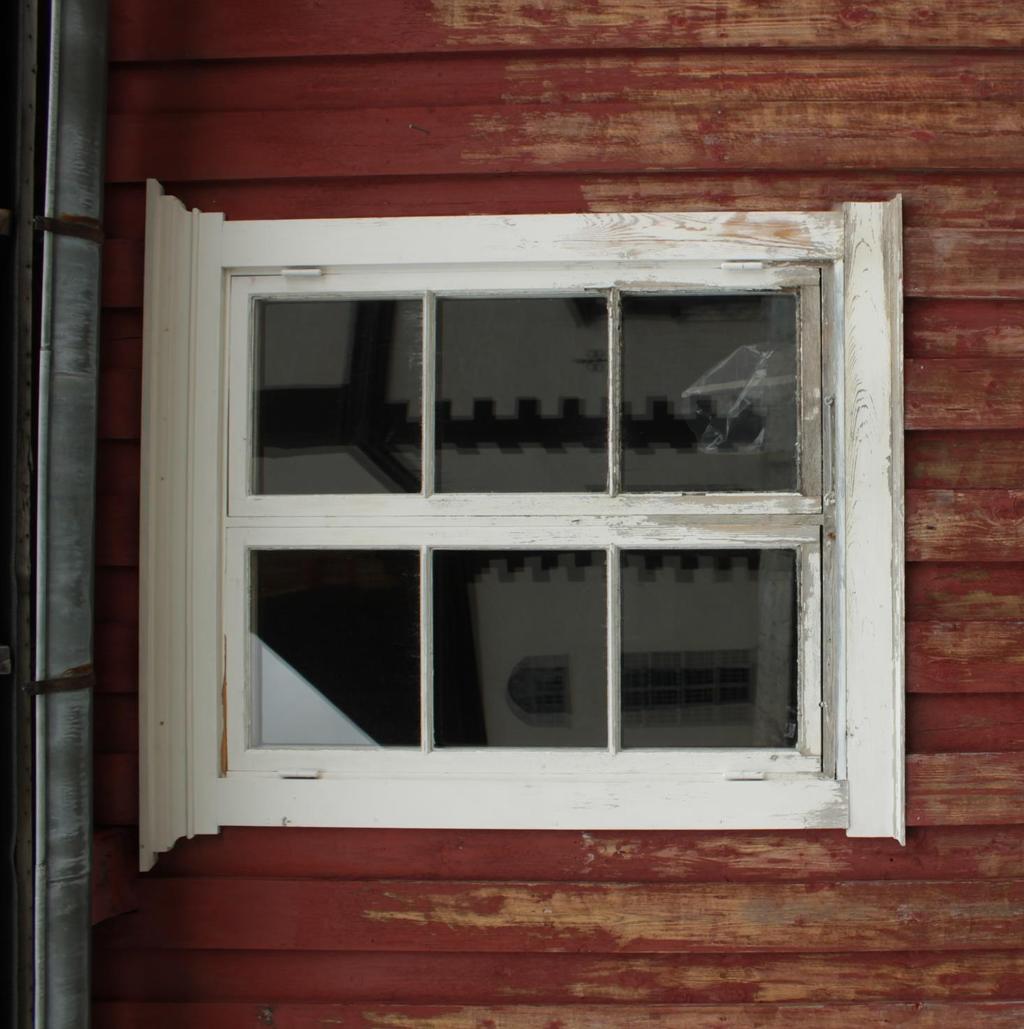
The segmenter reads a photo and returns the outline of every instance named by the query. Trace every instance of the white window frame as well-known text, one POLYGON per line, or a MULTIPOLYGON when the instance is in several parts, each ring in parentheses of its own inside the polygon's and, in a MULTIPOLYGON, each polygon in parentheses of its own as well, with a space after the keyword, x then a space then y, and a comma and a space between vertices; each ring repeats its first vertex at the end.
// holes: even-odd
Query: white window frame
MULTIPOLYGON (((676 829, 844 828, 850 835, 904 838, 903 639, 902 290, 900 199, 812 213, 584 215, 237 222, 185 208, 152 181, 148 184, 144 334, 140 698, 141 767, 140 862, 145 869, 178 838, 234 825, 676 829), (251 496, 247 487, 249 322, 253 297, 492 292, 497 281, 503 294, 615 288, 633 291, 800 289, 804 319, 808 296, 819 297, 825 345, 824 414, 817 382, 801 391, 804 416, 822 426, 825 479, 807 494, 754 494, 538 497, 425 495, 376 497, 304 497, 300 516, 290 498, 251 496), (602 548, 612 558, 619 548, 791 546, 800 555, 801 745, 793 750, 594 751, 431 750, 427 738, 421 750, 251 747, 248 742, 246 669, 248 549, 396 547, 421 549, 421 597, 429 605, 429 547, 508 547, 510 535, 520 547, 602 548), (823 720, 807 714, 821 703, 823 720)), ((611 645, 609 721, 614 729, 618 653, 611 645)), ((609 641, 615 636, 616 605, 609 602, 609 641)), ((433 380, 425 368, 425 413, 433 380)))

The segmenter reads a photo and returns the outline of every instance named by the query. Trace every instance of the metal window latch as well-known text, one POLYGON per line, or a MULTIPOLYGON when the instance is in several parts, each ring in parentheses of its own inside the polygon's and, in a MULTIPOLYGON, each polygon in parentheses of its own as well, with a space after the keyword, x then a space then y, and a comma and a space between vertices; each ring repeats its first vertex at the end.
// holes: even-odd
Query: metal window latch
POLYGON ((287 267, 280 270, 280 276, 288 278, 320 278, 323 274, 323 270, 319 267, 287 267))
POLYGON ((749 771, 738 770, 734 771, 728 771, 724 773, 724 778, 728 781, 764 781, 766 778, 766 773, 762 771, 749 771))

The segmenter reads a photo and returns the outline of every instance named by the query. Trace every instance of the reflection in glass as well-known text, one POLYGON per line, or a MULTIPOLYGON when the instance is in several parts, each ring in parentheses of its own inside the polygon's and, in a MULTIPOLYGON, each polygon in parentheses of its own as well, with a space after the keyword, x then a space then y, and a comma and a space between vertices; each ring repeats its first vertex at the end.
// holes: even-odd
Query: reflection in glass
POLYGON ((797 733, 797 674, 795 554, 789 550, 768 549, 744 551, 635 551, 622 553, 622 662, 621 685, 622 742, 624 747, 794 747, 797 733))
POLYGON ((437 363, 436 488, 446 492, 588 492, 606 489, 607 379, 607 337, 606 304, 602 297, 577 298, 443 299, 437 303, 437 363))
POLYGON ((253 491, 265 494, 410 493, 420 490, 421 380, 421 301, 415 300, 259 301, 255 361, 256 386, 253 491))
POLYGON ((416 551, 274 551, 255 551, 252 558, 253 595, 251 668, 253 689, 254 739, 257 745, 313 745, 416 746, 420 743, 419 556, 416 551))
POLYGON ((622 487, 630 492, 715 490, 790 491, 798 489, 796 299, 794 295, 624 296, 622 298, 623 363, 622 456, 622 487))
POLYGON ((525 551, 447 552, 434 552, 435 743, 439 746, 542 747, 601 747, 607 740, 604 552, 585 551, 525 551))

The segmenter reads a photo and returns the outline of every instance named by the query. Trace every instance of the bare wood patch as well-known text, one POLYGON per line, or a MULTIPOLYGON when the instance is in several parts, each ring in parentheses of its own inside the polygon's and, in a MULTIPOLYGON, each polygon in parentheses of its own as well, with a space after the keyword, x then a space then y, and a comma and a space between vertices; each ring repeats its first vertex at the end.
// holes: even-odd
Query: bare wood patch
POLYGON ((671 47, 893 48, 920 47, 964 48, 969 47, 1018 48, 1024 28, 1018 9, 995 0, 981 0, 967 9, 957 0, 935 0, 925 9, 912 0, 893 0, 883 9, 806 0, 796 0, 783 8, 767 7, 756 0, 732 0, 726 7, 715 0, 695 0, 685 6, 651 4, 643 0, 598 0, 585 6, 561 0, 540 5, 522 0, 501 4, 488 0, 432 0, 431 4, 411 5, 405 0, 379 0, 370 19, 347 5, 305 3, 300 11, 272 6, 255 8, 241 0, 189 5, 188 16, 137 0, 118 0, 113 11, 110 46, 112 59, 122 61, 301 56, 320 54, 374 54, 488 50, 545 50, 556 40, 559 49, 660 49, 671 47))
POLYGON ((1024 107, 1004 102, 888 102, 762 102, 737 104, 640 107, 628 105, 422 107, 322 111, 314 118, 297 118, 292 111, 247 111, 112 115, 108 122, 108 181, 131 182, 157 175, 168 181, 476 173, 573 172, 606 173, 728 169, 784 171, 812 168, 823 170, 1015 170, 1024 168, 1024 107))
POLYGON ((908 561, 993 561, 1000 562, 1024 560, 1024 490, 914 490, 907 490, 906 520, 908 561))
POLYGON ((995 430, 1024 428, 1024 361, 995 361, 989 358, 956 358, 941 360, 910 360, 905 363, 906 389, 906 428, 911 429, 978 429, 995 430))
POLYGON ((782 100, 808 101, 979 100, 1018 100, 1024 93, 1024 71, 1015 55, 995 53, 883 53, 875 52, 787 53, 653 52, 521 55, 465 54, 442 62, 436 55, 362 58, 313 56, 240 62, 134 63, 112 65, 108 84, 112 112, 320 110, 423 106, 461 106, 470 98, 477 104, 534 104, 565 105, 625 102, 640 105, 676 104, 682 96, 689 103, 782 100))
POLYGON ((961 693, 1024 691, 1024 621, 997 621, 993 622, 909 622, 907 628, 908 656, 908 689, 914 692, 961 693))
MULTIPOLYGON (((1014 488, 1024 482, 1024 432, 1011 430, 998 432, 976 431, 909 432, 906 441, 906 469, 907 485, 912 488, 957 489, 1014 488)), ((918 400, 907 395, 908 407, 918 400)), ((927 417, 933 418, 935 409, 931 406, 927 417)), ((919 417, 925 417, 919 409, 919 417)))
POLYGON ((1024 929, 1024 881, 991 880, 949 883, 868 882, 695 885, 499 884, 146 878, 140 882, 140 915, 108 936, 110 945, 234 949, 262 949, 514 952, 530 951, 619 953, 784 951, 985 950, 1015 945, 1024 929))
POLYGON ((1024 820, 1024 806, 1020 802, 1022 777, 1024 773, 1024 753, 973 753, 969 754, 933 754, 909 755, 907 763, 908 825, 956 825, 1021 824, 1024 820))
POLYGON ((908 586, 907 613, 910 621, 987 619, 992 620, 1024 620, 1024 564, 996 563, 975 563, 927 564, 912 563, 908 567, 908 586))

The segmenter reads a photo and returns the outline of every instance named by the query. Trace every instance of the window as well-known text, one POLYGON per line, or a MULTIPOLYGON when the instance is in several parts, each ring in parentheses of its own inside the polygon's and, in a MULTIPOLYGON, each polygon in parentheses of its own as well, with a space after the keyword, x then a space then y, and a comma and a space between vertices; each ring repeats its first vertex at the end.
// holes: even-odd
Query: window
POLYGON ((142 593, 142 865, 180 836, 237 824, 578 828, 843 827, 853 834, 902 836, 902 524, 899 203, 847 205, 842 213, 572 216, 235 223, 184 209, 151 183, 147 226, 142 593))

